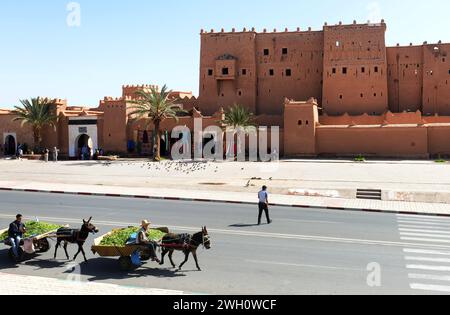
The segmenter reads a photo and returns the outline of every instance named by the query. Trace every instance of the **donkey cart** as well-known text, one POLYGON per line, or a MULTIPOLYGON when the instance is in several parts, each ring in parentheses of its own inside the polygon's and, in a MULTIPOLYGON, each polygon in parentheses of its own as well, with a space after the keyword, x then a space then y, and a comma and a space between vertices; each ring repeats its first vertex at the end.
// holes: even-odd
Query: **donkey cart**
MULTIPOLYGON (((139 254, 140 261, 148 261, 152 258, 148 247, 140 245, 133 245, 113 246, 107 246, 101 245, 103 239, 125 229, 116 229, 94 240, 94 244, 91 248, 92 252, 99 255, 101 257, 119 257, 118 260, 119 267, 121 271, 130 271, 140 266, 134 265, 132 257, 135 254, 139 254)), ((154 229, 165 233, 169 233, 169 229, 165 227, 154 229)))
MULTIPOLYGON (((24 257, 25 253, 33 254, 36 253, 44 253, 49 251, 51 247, 50 242, 49 244, 48 238, 54 237, 56 233, 56 230, 39 235, 35 235, 21 240, 20 245, 18 249, 18 256, 16 257, 13 252, 12 245, 8 239, 4 240, 3 243, 7 246, 11 247, 8 252, 8 255, 13 262, 17 263, 22 261, 24 257)), ((0 235, 8 231, 8 229, 3 229, 5 230, 0 230, 0 235)))

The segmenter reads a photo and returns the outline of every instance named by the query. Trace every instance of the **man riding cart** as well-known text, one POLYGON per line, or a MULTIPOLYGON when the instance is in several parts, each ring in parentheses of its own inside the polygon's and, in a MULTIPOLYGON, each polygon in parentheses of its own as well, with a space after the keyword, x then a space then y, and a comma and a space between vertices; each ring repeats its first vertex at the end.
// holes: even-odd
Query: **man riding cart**
POLYGON ((20 256, 19 252, 21 251, 21 244, 23 237, 23 236, 26 231, 26 227, 24 223, 22 223, 22 217, 21 213, 16 215, 16 220, 9 225, 8 233, 8 237, 6 241, 8 243, 11 245, 12 251, 17 260, 20 256))

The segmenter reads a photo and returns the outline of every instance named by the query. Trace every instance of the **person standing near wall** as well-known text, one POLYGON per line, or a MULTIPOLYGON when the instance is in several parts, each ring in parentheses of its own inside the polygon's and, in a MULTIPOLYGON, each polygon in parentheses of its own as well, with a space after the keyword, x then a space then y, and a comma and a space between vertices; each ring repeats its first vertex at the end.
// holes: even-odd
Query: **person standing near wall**
POLYGON ((47 149, 45 149, 44 154, 44 161, 47 163, 49 160, 49 150, 47 149))
POLYGON ((54 162, 58 162, 58 157, 59 149, 56 148, 58 147, 54 147, 53 150, 53 160, 54 162))
POLYGON ((18 159, 21 160, 22 160, 24 152, 23 151, 23 146, 20 146, 18 150, 18 159))

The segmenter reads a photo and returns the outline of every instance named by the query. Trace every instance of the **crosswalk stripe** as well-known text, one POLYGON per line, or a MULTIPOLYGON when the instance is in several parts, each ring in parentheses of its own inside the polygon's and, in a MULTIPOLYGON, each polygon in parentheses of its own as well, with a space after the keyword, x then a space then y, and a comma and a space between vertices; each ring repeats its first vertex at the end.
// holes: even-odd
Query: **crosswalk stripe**
POLYGON ((405 236, 410 236, 433 237, 446 239, 450 239, 450 235, 443 235, 434 233, 430 234, 421 233, 417 233, 401 232, 400 235, 405 236))
POLYGON ((415 221, 407 220, 399 220, 397 221, 401 224, 417 224, 424 225, 437 226, 441 226, 450 227, 450 223, 432 222, 415 221))
POLYGON ((411 224, 399 224, 399 228, 407 228, 424 229, 447 229, 447 227, 439 227, 427 226, 411 224))
POLYGON ((450 292, 450 286, 436 285, 423 284, 417 283, 412 283, 414 284, 410 284, 411 289, 416 290, 430 291, 443 292, 450 292))
POLYGON ((450 266, 440 266, 422 265, 407 265, 406 268, 409 269, 425 270, 432 271, 440 271, 445 272, 450 271, 450 266))
POLYGON ((409 274, 408 277, 409 279, 418 280, 424 280, 441 281, 450 281, 450 276, 428 275, 430 274, 409 274))
POLYGON ((444 258, 439 258, 421 257, 415 257, 409 256, 404 258, 406 259, 404 260, 415 261, 431 262, 442 263, 450 263, 450 259, 444 258))
POLYGON ((446 222, 450 223, 450 220, 446 218, 442 218, 424 217, 410 216, 406 216, 398 215, 398 220, 409 220, 420 221, 439 222, 446 222))
POLYGON ((450 243, 450 240, 436 239, 427 238, 409 237, 401 237, 401 240, 408 241, 420 241, 424 242, 441 243, 450 243))
POLYGON ((405 252, 403 253, 414 254, 424 254, 435 255, 439 255, 450 256, 450 252, 441 251, 431 250, 413 249, 409 249, 407 248, 403 250, 405 252))
POLYGON ((426 233, 444 234, 449 234, 450 236, 450 231, 434 230, 415 229, 406 228, 399 228, 400 232, 409 232, 426 233))

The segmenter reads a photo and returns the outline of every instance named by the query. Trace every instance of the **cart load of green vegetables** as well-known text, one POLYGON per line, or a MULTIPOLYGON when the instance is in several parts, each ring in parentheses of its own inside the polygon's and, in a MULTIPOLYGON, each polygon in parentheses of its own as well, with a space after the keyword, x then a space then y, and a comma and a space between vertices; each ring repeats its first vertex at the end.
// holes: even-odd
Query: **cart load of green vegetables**
MULTIPOLYGON (((131 236, 133 234, 138 232, 140 228, 138 227, 130 227, 132 228, 121 229, 113 231, 110 235, 104 237, 100 243, 100 246, 124 246, 131 236)), ((160 231, 156 229, 149 229, 147 232, 147 236, 149 240, 158 241, 164 237, 166 233, 160 231)))
MULTIPOLYGON (((58 225, 45 222, 30 221, 25 223, 26 229, 26 233, 24 234, 24 238, 27 238, 33 236, 41 235, 50 232, 55 231, 62 227, 61 225, 58 225)), ((8 236, 8 230, 0 235, 0 240, 5 240, 8 236)))

